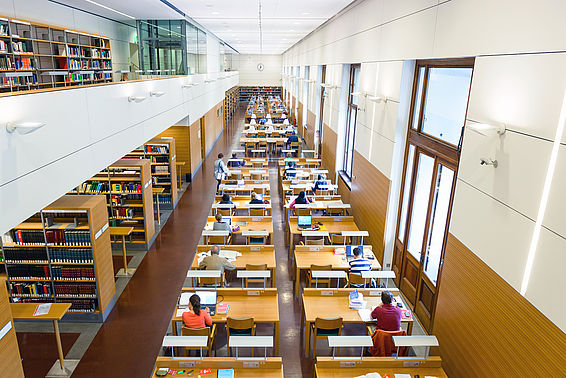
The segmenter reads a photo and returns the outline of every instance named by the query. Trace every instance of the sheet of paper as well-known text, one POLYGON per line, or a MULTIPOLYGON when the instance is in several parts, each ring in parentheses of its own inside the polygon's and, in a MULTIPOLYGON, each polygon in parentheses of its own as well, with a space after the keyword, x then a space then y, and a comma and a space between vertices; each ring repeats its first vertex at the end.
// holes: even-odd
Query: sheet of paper
POLYGON ((363 322, 370 322, 372 321, 371 316, 371 311, 373 310, 367 309, 359 309, 358 312, 358 314, 360 318, 363 322))
POLYGON ((190 297, 195 293, 183 292, 180 297, 179 302, 179 306, 184 307, 188 307, 190 297))
POLYGON ((381 375, 379 373, 375 372, 371 373, 366 374, 365 378, 381 378, 381 375))
POLYGON ((184 312, 188 311, 188 309, 177 309, 176 313, 176 317, 181 317, 184 312))
POLYGON ((241 253, 231 250, 221 250, 219 254, 220 257, 222 257, 226 258, 230 260, 236 260, 237 257, 242 255, 241 254, 241 253))
POLYGON ((33 316, 37 316, 46 315, 49 313, 51 307, 51 303, 46 303, 48 304, 41 304, 37 306, 33 316))

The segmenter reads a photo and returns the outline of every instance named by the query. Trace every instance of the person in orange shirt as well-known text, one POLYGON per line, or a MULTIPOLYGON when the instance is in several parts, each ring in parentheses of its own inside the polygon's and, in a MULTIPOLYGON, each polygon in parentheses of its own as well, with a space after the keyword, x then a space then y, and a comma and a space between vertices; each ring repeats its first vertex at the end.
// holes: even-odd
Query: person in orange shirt
POLYGON ((189 300, 189 311, 183 313, 182 316, 183 322, 186 327, 194 329, 212 325, 212 319, 209 313, 209 309, 207 308, 201 311, 200 297, 194 293, 189 300))

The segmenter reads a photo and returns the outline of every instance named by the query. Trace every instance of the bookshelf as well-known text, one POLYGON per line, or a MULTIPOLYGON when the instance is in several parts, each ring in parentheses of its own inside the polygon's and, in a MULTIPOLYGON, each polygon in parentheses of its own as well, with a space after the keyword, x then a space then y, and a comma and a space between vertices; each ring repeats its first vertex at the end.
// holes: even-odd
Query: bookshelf
POLYGON ((126 155, 125 158, 130 159, 148 159, 151 163, 151 170, 152 186, 158 188, 164 188, 164 192, 158 196, 154 194, 154 204, 159 199, 160 206, 170 206, 172 209, 175 205, 178 197, 177 188, 178 183, 177 178, 176 155, 175 139, 171 137, 164 137, 162 138, 156 138, 152 139, 137 149, 126 155))
POLYGON ((143 248, 149 248, 155 233, 155 226, 153 213, 152 194, 151 161, 147 159, 120 159, 109 167, 77 187, 71 194, 102 195, 106 196, 107 216, 110 226, 132 226, 134 230, 127 242, 132 244, 136 244, 143 248))
POLYGON ((36 302, 72 303, 64 320, 103 321, 109 313, 115 302, 115 285, 105 197, 101 195, 91 196, 65 195, 8 232, 1 238, 5 255, 4 263, 6 270, 10 297, 13 302, 31 303, 36 302))
POLYGON ((248 102, 252 97, 256 97, 261 94, 266 100, 268 96, 281 96, 282 87, 278 86, 261 86, 257 87, 242 86, 240 89, 240 101, 244 102, 248 102))
POLYGON ((224 108, 225 124, 226 126, 232 117, 235 111, 239 104, 240 98, 240 86, 236 86, 226 91, 225 96, 224 108))
POLYGON ((10 92, 39 89, 53 87, 64 87, 108 82, 112 81, 112 59, 109 38, 103 36, 42 24, 0 16, 0 92, 10 92))

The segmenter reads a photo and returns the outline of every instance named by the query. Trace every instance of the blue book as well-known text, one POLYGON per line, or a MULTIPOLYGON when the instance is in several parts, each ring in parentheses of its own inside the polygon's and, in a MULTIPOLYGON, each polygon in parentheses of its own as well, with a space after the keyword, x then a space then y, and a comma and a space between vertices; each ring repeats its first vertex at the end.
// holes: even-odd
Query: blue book
POLYGON ((234 376, 234 369, 218 369, 217 373, 217 377, 220 378, 233 378, 234 376))

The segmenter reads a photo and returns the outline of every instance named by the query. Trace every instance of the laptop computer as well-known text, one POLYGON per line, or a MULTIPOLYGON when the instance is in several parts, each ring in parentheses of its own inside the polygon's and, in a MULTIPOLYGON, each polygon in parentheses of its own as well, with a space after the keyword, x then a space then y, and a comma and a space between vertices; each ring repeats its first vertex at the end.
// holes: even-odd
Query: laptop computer
POLYGON ((201 309, 204 309, 208 307, 210 311, 210 315, 213 316, 215 315, 217 299, 217 292, 215 291, 196 291, 195 293, 199 296, 201 303, 201 309))
POLYGON ((299 227, 304 230, 313 228, 312 227, 312 216, 308 215, 299 215, 298 218, 298 227, 299 227))
POLYGON ((233 224, 232 223, 232 217, 230 216, 223 216, 222 219, 223 222, 228 224, 229 225, 233 224))

